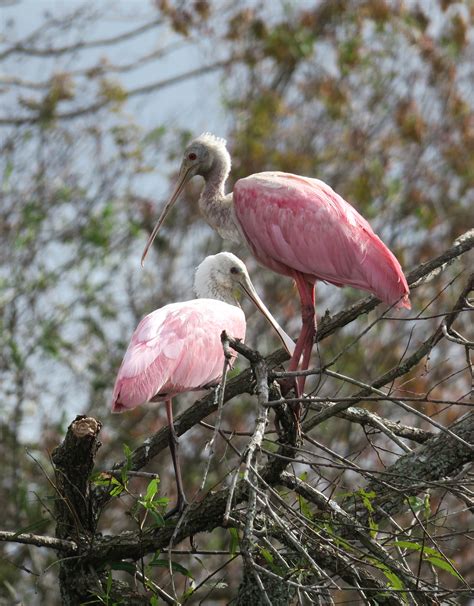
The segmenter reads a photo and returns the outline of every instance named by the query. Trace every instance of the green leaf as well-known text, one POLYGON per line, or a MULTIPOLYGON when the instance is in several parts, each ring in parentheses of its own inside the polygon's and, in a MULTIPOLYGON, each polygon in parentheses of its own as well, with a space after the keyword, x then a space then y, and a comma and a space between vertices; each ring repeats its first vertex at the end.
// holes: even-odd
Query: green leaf
POLYGON ((428 562, 437 567, 448 572, 453 576, 463 581, 463 577, 456 571, 452 563, 448 559, 444 559, 439 557, 428 557, 423 561, 428 562))
POLYGON ((127 464, 129 462, 132 454, 132 451, 128 445, 124 443, 123 446, 123 448, 124 454, 127 460, 127 464))
POLYGON ((128 472, 132 466, 132 451, 127 444, 123 443, 123 449, 126 460, 125 464, 121 470, 121 477, 123 485, 126 486, 128 481, 128 472))
POLYGON ((231 536, 230 547, 229 549, 232 556, 236 555, 237 549, 239 545, 239 539, 238 532, 237 528, 233 527, 232 527, 228 529, 231 536))
POLYGON ((119 496, 125 489, 124 485, 123 485, 114 478, 112 480, 112 484, 118 484, 110 491, 110 495, 113 497, 119 496))
MULTIPOLYGON (((382 572, 389 582, 387 587, 390 589, 403 590, 404 586, 402 580, 385 564, 381 561, 377 559, 373 558, 369 558, 369 561, 377 568, 382 572)), ((406 593, 399 593, 405 603, 409 604, 408 598, 406 593)))
POLYGON ((110 565, 111 569, 125 571, 132 575, 135 575, 136 571, 136 565, 130 562, 123 561, 119 561, 117 562, 111 562, 110 565))
POLYGON ((409 506, 412 511, 417 513, 418 512, 424 508, 424 500, 416 496, 411 496, 406 499, 409 505, 409 506))
POLYGON ((411 549, 417 551, 422 551, 427 554, 431 554, 439 558, 439 551, 433 548, 427 547, 415 542, 403 541, 395 541, 394 544, 396 546, 405 549, 411 549))
POLYGON ((368 513, 368 521, 370 529, 370 533, 373 538, 378 531, 378 524, 373 520, 371 514, 375 511, 371 501, 376 497, 376 493, 373 491, 368 492, 361 488, 356 494, 361 498, 362 502, 368 513))
POLYGON ((183 593, 181 596, 181 602, 179 603, 184 603, 187 599, 188 598, 194 593, 195 589, 193 586, 192 586, 187 589, 183 593))
POLYGON ((38 529, 45 525, 49 521, 46 519, 41 519, 27 526, 22 528, 16 532, 13 536, 13 538, 15 538, 21 535, 38 529))
POLYGON ((430 493, 426 493, 424 496, 424 509, 425 519, 427 520, 430 518, 431 514, 431 510, 430 493))
POLYGON ((394 573, 387 568, 383 567, 382 571, 384 575, 390 582, 390 587, 394 589, 400 590, 404 588, 404 586, 400 578, 394 573))
POLYGON ((308 502, 305 498, 300 495, 298 495, 299 507, 301 512, 306 518, 311 519, 313 518, 313 513, 310 507, 308 502))
POLYGON ((165 524, 165 520, 163 516, 160 513, 153 509, 149 509, 148 511, 154 520, 154 522, 153 526, 159 528, 164 526, 165 524))
POLYGON ((261 554, 264 558, 269 564, 273 564, 274 560, 273 556, 269 550, 265 548, 260 548, 260 550, 261 554))
POLYGON ((369 524, 371 537, 374 538, 376 535, 378 531, 379 527, 377 523, 375 522, 371 516, 368 517, 368 522, 369 524))
POLYGON ((145 497, 145 501, 151 502, 156 494, 158 490, 159 480, 158 478, 153 478, 148 485, 147 490, 145 497))
POLYGON ((96 472, 91 475, 90 478, 91 483, 92 483, 96 486, 110 486, 112 483, 112 476, 109 474, 102 472, 96 472))
POLYGON ((108 577, 106 587, 107 595, 109 595, 111 591, 112 587, 113 579, 112 574, 110 571, 108 577))
MULTIPOLYGON (((172 561, 171 564, 171 568, 173 572, 177 572, 192 579, 193 579, 193 575, 190 571, 180 564, 172 561)), ((153 558, 149 565, 150 566, 159 567, 169 569, 170 565, 170 561, 166 559, 157 559, 153 558)))

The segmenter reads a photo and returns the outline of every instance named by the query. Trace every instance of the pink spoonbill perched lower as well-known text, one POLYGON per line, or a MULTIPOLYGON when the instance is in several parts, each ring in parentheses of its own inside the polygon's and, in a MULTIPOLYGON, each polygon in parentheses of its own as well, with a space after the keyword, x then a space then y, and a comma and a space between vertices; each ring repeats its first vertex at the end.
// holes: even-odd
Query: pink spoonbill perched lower
POLYGON ((237 301, 237 291, 241 291, 249 297, 270 323, 291 355, 294 349, 294 343, 276 322, 255 291, 245 266, 241 260, 231 253, 220 253, 206 258, 196 269, 194 287, 198 299, 170 304, 154 311, 141 320, 133 334, 116 379, 112 399, 112 412, 122 412, 150 401, 165 401, 170 433, 170 447, 175 471, 178 495, 178 502, 175 509, 181 511, 186 502, 181 477, 178 456, 178 440, 173 421, 172 398, 181 393, 205 389, 217 384, 221 377, 224 361, 221 334, 224 329, 233 338, 244 340, 246 328, 245 316, 237 301))
MULTIPOLYGON (((185 151, 176 187, 160 216, 144 250, 142 264, 149 249, 167 214, 188 181, 196 175, 203 176, 205 184, 198 203, 205 220, 223 237, 236 242, 245 242, 258 262, 276 272, 294 279, 300 295, 302 314, 302 328, 288 370, 296 370, 301 360, 301 370, 308 368, 315 332, 315 283, 319 280, 341 287, 347 285, 370 292, 389 305, 410 308, 408 285, 398 260, 374 232, 368 222, 348 203, 325 183, 319 180, 282 172, 262 172, 240 179, 235 183, 233 192, 226 195, 224 186, 230 171, 231 163, 225 140, 205 132, 189 144, 185 151)), ((305 379, 301 377, 297 385, 298 392, 302 393, 305 379)))

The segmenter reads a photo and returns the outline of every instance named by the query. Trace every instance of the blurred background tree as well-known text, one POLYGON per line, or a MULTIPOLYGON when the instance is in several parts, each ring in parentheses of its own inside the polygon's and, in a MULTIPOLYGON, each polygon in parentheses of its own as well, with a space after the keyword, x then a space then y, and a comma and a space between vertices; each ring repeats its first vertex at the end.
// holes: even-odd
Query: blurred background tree
MULTIPOLYGON (((102 468, 122 457, 122 445, 134 446, 164 423, 164 410, 152 405, 118 418, 107 413, 113 379, 134 326, 143 314, 171 301, 192 297, 192 270, 206 254, 228 249, 242 256, 272 312, 293 335, 299 330, 298 301, 290 281, 259 268, 244 249, 223 243, 200 219, 196 203, 199 183, 191 183, 159 238, 146 270, 139 270, 140 253, 188 139, 206 129, 227 137, 233 160, 232 180, 260 170, 282 170, 322 178, 362 212, 408 270, 442 252, 470 225, 474 200, 473 9, 471 2, 366 0, 302 2, 156 1, 135 3, 54 3, 4 2, 0 54, 1 199, 0 350, 3 473, 0 484, 6 530, 31 529, 49 533, 53 523, 40 464, 48 474, 49 454, 76 413, 89 413, 104 420, 102 468)), ((413 294, 413 316, 424 312, 424 322, 386 320, 355 341, 366 325, 362 319, 326 340, 314 358, 315 365, 338 357, 336 370, 368 382, 410 354, 434 328, 459 295, 462 266, 459 262, 413 294)), ((57 604, 54 567, 45 571, 54 558, 26 546, 7 546, 0 564, 3 600, 57 604)), ((465 398, 473 379, 462 348, 446 340, 438 346, 428 365, 415 367, 405 379, 404 393, 430 393, 433 398, 452 401, 465 398)), ((326 421, 324 443, 346 456, 362 456, 367 467, 391 463, 395 455, 371 444, 364 431, 338 419, 326 421)), ((193 429, 186 442, 185 457, 202 464, 186 466, 186 486, 200 486, 208 428, 193 429)), ((318 285, 316 310, 333 314, 360 297, 360 292, 318 285)), ((253 401, 245 396, 226 411, 225 427, 248 432, 253 401)), ((277 345, 257 318, 250 317, 249 344, 267 353, 277 345)), ((419 409, 444 425, 453 422, 465 409, 426 402, 419 409)), ((312 386, 318 396, 346 395, 351 389, 327 377, 312 386)), ((459 539, 453 548, 463 575, 470 573, 469 542, 459 539)), ((110 506, 103 518, 104 529, 125 527, 123 508, 110 506)), ((367 402, 366 407, 393 419, 408 422, 392 404, 367 402)), ((329 471, 319 484, 327 489, 335 479, 348 489, 358 481, 329 471)), ((149 468, 160 472, 163 487, 168 487, 169 459, 163 456, 149 468)), ((234 594, 236 580, 230 589, 216 587, 215 600, 234 594)), ((218 482, 226 469, 213 468, 210 480, 218 482)), ((428 428, 428 423, 412 416, 408 423, 428 428)), ((465 530, 464 516, 458 516, 459 530, 465 530)))

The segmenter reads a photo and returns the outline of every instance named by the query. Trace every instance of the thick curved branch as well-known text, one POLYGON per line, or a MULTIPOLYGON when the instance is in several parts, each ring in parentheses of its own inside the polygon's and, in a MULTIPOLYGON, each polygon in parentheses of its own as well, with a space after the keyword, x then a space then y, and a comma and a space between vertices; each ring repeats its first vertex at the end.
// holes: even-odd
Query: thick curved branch
MULTIPOLYGON (((364 488, 368 492, 373 491, 377 494, 371 503, 378 512, 371 516, 380 519, 403 510, 407 496, 417 494, 447 477, 457 474, 465 464, 474 460, 474 453, 449 435, 443 433, 431 439, 411 453, 402 457, 381 474, 381 481, 373 480, 364 488)), ((122 559, 131 559, 136 560, 150 552, 166 548, 175 531, 174 527, 163 527, 156 532, 143 535, 136 532, 127 532, 117 536, 106 536, 98 538, 88 557, 97 564, 122 559)), ((193 535, 203 532, 207 532, 223 525, 224 515, 229 489, 225 489, 208 495, 201 503, 191 506, 174 539, 175 544, 193 535)), ((451 426, 451 430, 467 441, 474 442, 474 413, 470 412, 451 426)), ((273 486, 286 483, 289 476, 273 473, 271 461, 262 469, 261 476, 264 481, 273 486)), ((234 507, 245 500, 248 494, 248 484, 242 480, 237 483, 233 497, 234 507)), ((365 525, 366 508, 356 512, 360 524, 365 525)), ((319 497, 309 499, 321 506, 325 504, 319 497)))
POLYGON ((64 441, 52 452, 52 461, 55 467, 55 485, 58 495, 55 504, 56 519, 57 523, 56 533, 59 538, 64 539, 90 534, 92 536, 95 530, 95 519, 91 497, 90 482, 90 475, 94 466, 96 454, 101 445, 98 439, 102 424, 91 417, 79 415, 69 427, 64 441))

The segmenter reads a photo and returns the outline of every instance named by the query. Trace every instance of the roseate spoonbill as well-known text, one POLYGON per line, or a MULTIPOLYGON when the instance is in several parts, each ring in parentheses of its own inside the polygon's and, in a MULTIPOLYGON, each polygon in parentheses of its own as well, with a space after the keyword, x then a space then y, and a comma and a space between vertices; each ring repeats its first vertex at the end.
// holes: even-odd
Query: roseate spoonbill
POLYGON ((173 421, 172 398, 181 393, 205 389, 218 383, 222 374, 224 359, 221 337, 223 329, 235 338, 244 340, 246 328, 245 316, 237 301, 238 291, 245 293, 268 320, 291 355, 294 349, 294 343, 278 324, 259 297, 253 286, 244 263, 233 254, 224 252, 206 258, 196 269, 194 287, 198 299, 170 304, 154 311, 142 319, 133 334, 116 379, 112 399, 112 412, 122 412, 150 401, 165 401, 170 433, 170 446, 177 484, 178 502, 175 510, 181 511, 186 504, 178 459, 178 440, 173 421))
MULTIPOLYGON (((282 172, 261 172, 235 182, 233 193, 225 194, 224 185, 230 172, 231 162, 225 140, 205 132, 189 144, 185 151, 176 187, 165 206, 142 254, 142 264, 151 245, 166 216, 187 182, 196 175, 202 176, 206 182, 198 203, 207 222, 224 238, 247 244, 257 261, 262 265, 294 279, 300 295, 302 314, 302 328, 288 370, 297 370, 300 360, 303 371, 308 368, 315 332, 315 283, 318 279, 341 287, 347 285, 368 291, 386 303, 400 307, 410 308, 408 285, 398 260, 373 231, 368 222, 348 203, 323 181, 282 172)), ((297 391, 301 394, 304 387, 304 377, 297 382, 297 391)))

